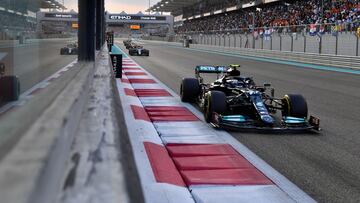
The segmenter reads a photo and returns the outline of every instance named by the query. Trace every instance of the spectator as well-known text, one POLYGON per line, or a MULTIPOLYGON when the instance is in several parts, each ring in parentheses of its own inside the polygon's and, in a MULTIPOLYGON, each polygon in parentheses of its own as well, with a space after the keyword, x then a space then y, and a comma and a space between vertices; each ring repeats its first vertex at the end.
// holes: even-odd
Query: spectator
MULTIPOLYGON (((331 23, 347 23, 349 29, 355 28, 354 23, 357 23, 360 18, 360 4, 358 4, 357 0, 343 0, 339 1, 321 0, 301 0, 299 1, 283 1, 267 4, 258 5, 262 9, 258 11, 254 8, 242 9, 235 11, 225 13, 202 18, 185 21, 183 25, 178 28, 177 32, 188 32, 192 31, 199 32, 208 32, 213 30, 220 31, 243 29, 252 29, 254 23, 254 27, 262 27, 293 26, 310 24, 331 23), (323 6, 321 6, 322 2, 325 2, 323 6)), ((225 1, 226 6, 235 5, 239 2, 234 0, 225 1)), ((207 8, 207 11, 213 9, 219 7, 207 8)), ((219 6, 224 6, 224 3, 220 3, 219 6)), ((208 3, 205 5, 212 5, 208 3)), ((212 2, 208 0, 207 2, 212 2)))

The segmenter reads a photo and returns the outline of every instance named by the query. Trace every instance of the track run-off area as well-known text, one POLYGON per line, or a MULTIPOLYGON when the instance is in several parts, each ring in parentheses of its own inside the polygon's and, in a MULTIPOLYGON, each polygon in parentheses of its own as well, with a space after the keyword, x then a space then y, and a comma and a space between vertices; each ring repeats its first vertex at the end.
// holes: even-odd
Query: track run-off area
MULTIPOLYGON (((360 202, 360 125, 360 87, 360 76, 356 74, 309 68, 302 66, 296 66, 249 59, 234 55, 227 55, 215 52, 190 49, 154 42, 143 42, 146 48, 150 50, 150 57, 132 57, 132 59, 172 90, 179 94, 181 80, 185 77, 194 77, 194 69, 196 65, 218 65, 241 64, 241 74, 254 77, 255 82, 259 84, 270 82, 276 91, 274 96, 281 97, 285 94, 297 93, 303 95, 307 100, 310 114, 320 118, 322 131, 318 133, 290 134, 289 133, 273 134, 257 132, 228 132, 235 138, 264 160, 275 169, 316 200, 320 202, 360 202)), ((121 49, 126 50, 122 45, 122 41, 117 39, 117 44, 121 49)))

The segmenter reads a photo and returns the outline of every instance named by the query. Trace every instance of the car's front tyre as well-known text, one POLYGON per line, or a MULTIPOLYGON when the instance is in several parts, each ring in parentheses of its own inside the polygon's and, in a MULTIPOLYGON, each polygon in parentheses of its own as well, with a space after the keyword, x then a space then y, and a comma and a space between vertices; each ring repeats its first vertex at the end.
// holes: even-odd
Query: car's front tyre
POLYGON ((308 114, 308 109, 306 100, 302 95, 294 94, 288 94, 283 97, 282 102, 283 108, 282 112, 282 116, 288 116, 300 118, 307 118, 308 114))
POLYGON ((204 115, 205 121, 209 123, 210 122, 212 121, 213 115, 214 113, 223 114, 226 112, 227 108, 226 100, 226 96, 224 92, 218 91, 210 91, 205 95, 204 110, 204 115))

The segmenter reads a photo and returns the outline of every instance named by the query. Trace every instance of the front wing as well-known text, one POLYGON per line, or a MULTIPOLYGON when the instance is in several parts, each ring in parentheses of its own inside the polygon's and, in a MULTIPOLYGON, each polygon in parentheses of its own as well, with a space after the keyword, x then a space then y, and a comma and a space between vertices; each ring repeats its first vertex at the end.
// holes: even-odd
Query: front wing
POLYGON ((318 118, 311 116, 309 120, 304 120, 304 122, 294 123, 288 123, 282 122, 277 125, 270 126, 262 125, 258 125, 256 121, 250 119, 246 119, 246 118, 240 115, 236 115, 230 116, 233 119, 228 119, 229 116, 220 115, 221 114, 214 113, 213 118, 211 123, 214 127, 226 129, 231 130, 251 130, 267 132, 292 132, 315 131, 320 131, 321 129, 319 125, 320 121, 318 118))

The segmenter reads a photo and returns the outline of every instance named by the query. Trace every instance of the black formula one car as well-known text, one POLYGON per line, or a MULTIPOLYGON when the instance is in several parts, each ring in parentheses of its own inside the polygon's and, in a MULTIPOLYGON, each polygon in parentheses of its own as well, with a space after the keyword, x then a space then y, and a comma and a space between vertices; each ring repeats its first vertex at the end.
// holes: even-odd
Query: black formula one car
POLYGON ((123 41, 125 48, 128 49, 128 50, 132 48, 137 48, 135 47, 139 46, 137 43, 132 40, 126 40, 124 41, 123 41))
POLYGON ((230 65, 229 67, 223 66, 197 66, 195 69, 195 78, 183 78, 181 86, 181 101, 186 102, 197 103, 203 111, 206 122, 210 123, 215 127, 219 127, 229 129, 250 129, 270 131, 291 131, 320 130, 320 120, 312 115, 308 120, 308 109, 306 100, 302 95, 296 94, 290 94, 286 95, 282 98, 274 98, 275 91, 270 84, 266 84, 258 86, 251 77, 240 76, 239 65, 230 65), (210 84, 205 84, 201 73, 213 73, 217 74, 217 80, 210 84), (281 111, 281 116, 276 116, 277 111, 281 111))
POLYGON ((60 53, 62 55, 77 55, 78 53, 78 46, 76 42, 74 43, 69 44, 65 47, 61 48, 60 53))
POLYGON ((127 47, 125 48, 129 50, 131 48, 135 48, 133 47, 137 45, 134 45, 136 44, 130 43, 123 46, 127 47))
POLYGON ((0 106, 5 103, 8 102, 16 101, 19 99, 20 93, 20 82, 17 76, 9 75, 6 76, 5 73, 5 65, 2 63, 0 63, 0 106))
POLYGON ((136 45, 138 46, 135 46, 129 49, 129 55, 134 56, 149 56, 149 50, 146 49, 142 46, 136 45))
POLYGON ((132 41, 131 39, 127 39, 129 40, 124 40, 123 43, 127 50, 128 49, 129 49, 131 45, 132 41))
POLYGON ((126 49, 130 50, 131 49, 135 49, 141 46, 141 45, 138 44, 132 41, 129 43, 128 43, 125 45, 126 49))

